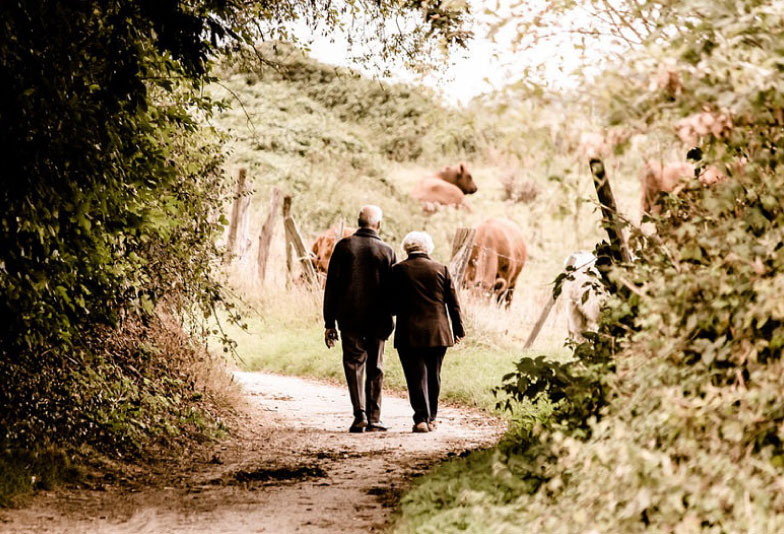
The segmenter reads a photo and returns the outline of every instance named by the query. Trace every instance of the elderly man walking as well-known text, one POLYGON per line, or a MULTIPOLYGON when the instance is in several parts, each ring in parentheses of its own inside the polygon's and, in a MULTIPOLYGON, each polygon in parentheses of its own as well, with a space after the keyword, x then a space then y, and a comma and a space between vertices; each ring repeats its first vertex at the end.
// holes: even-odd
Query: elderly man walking
POLYGON ((338 327, 342 338, 343 364, 354 415, 349 432, 387 431, 380 418, 383 377, 383 359, 384 343, 395 327, 385 297, 385 290, 392 265, 397 261, 393 249, 382 241, 378 234, 382 219, 382 211, 378 206, 368 205, 361 208, 358 221, 359 228, 352 236, 342 239, 336 244, 328 267, 324 298, 325 342, 329 349, 338 341, 338 327))

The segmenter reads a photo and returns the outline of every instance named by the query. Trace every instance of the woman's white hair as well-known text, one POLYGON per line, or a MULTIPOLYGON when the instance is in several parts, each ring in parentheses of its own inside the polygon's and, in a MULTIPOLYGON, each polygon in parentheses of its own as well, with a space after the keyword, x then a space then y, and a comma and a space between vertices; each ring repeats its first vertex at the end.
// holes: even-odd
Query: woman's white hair
POLYGON ((428 233, 420 231, 414 231, 407 234, 402 241, 402 247, 405 253, 409 255, 419 252, 429 254, 434 250, 434 244, 432 238, 428 233))

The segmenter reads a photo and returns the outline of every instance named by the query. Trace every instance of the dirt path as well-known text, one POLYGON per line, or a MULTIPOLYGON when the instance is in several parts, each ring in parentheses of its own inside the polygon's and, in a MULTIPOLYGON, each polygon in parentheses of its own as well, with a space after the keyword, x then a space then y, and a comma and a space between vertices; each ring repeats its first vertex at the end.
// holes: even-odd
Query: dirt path
POLYGON ((410 480, 440 459, 493 443, 503 430, 498 422, 476 412, 445 407, 439 417, 442 426, 432 434, 411 434, 411 408, 404 398, 387 395, 383 403, 383 419, 390 429, 387 433, 349 434, 346 430, 351 420, 346 388, 291 377, 241 372, 234 374, 248 397, 248 410, 242 414, 240 435, 205 450, 184 462, 163 467, 151 481, 99 485, 96 489, 62 490, 38 494, 24 508, 0 514, 0 532, 29 533, 277 533, 356 533, 383 530, 399 493, 410 480))

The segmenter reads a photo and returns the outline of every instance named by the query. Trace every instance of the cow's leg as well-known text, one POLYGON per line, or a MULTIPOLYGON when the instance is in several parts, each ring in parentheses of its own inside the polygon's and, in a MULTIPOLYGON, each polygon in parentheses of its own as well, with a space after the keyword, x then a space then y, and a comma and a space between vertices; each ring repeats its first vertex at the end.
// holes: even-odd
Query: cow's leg
MULTIPOLYGON (((496 296, 497 299, 500 292, 496 291, 498 280, 498 255, 493 251, 486 250, 483 250, 482 273, 481 278, 483 288, 491 294, 496 296)), ((505 281, 504 284, 501 291, 505 288, 505 281)))
POLYGON ((513 297, 517 279, 521 271, 522 266, 518 269, 510 264, 508 268, 508 278, 507 287, 504 296, 504 306, 508 309, 511 305, 513 297))
POLYGON ((505 296, 504 307, 508 309, 511 305, 512 300, 514 292, 514 287, 510 287, 505 291, 505 296))
POLYGON ((508 284, 504 278, 498 277, 493 286, 492 291, 495 297, 496 303, 500 305, 505 302, 507 292, 507 288, 508 284))

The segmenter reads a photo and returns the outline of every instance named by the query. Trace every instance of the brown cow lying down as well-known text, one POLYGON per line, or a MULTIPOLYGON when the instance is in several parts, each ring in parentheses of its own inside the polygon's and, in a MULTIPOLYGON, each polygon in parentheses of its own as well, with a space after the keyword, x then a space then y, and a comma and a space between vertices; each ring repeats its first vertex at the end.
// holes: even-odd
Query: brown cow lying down
POLYGON ((430 213, 435 212, 440 206, 449 206, 464 207, 468 209, 468 205, 464 202, 465 195, 475 193, 478 189, 465 163, 461 163, 457 166, 448 166, 429 177, 424 179, 417 184, 412 191, 411 196, 422 204, 424 210, 430 213))
POLYGON ((498 302, 502 302, 508 307, 511 303, 517 279, 527 259, 527 251, 522 232, 516 224, 506 219, 490 218, 477 227, 476 237, 464 278, 464 283, 466 287, 477 289, 487 294, 493 294, 498 302))
MULTIPOLYGON (((311 249, 311 254, 314 267, 316 272, 322 279, 322 286, 325 281, 328 265, 336 243, 337 227, 333 227, 323 233, 316 238, 311 249)), ((343 238, 351 236, 356 230, 356 228, 344 227, 343 234, 343 238)))
MULTIPOLYGON (((657 196, 661 193, 670 193, 676 190, 680 185, 684 185, 695 177, 695 166, 687 162, 671 162, 663 165, 659 162, 647 162, 640 175, 642 196, 641 201, 641 208, 643 213, 656 213, 660 211, 654 206, 657 196)), ((710 166, 702 170, 698 178, 703 185, 711 185, 725 179, 726 175, 714 166, 710 166)))

